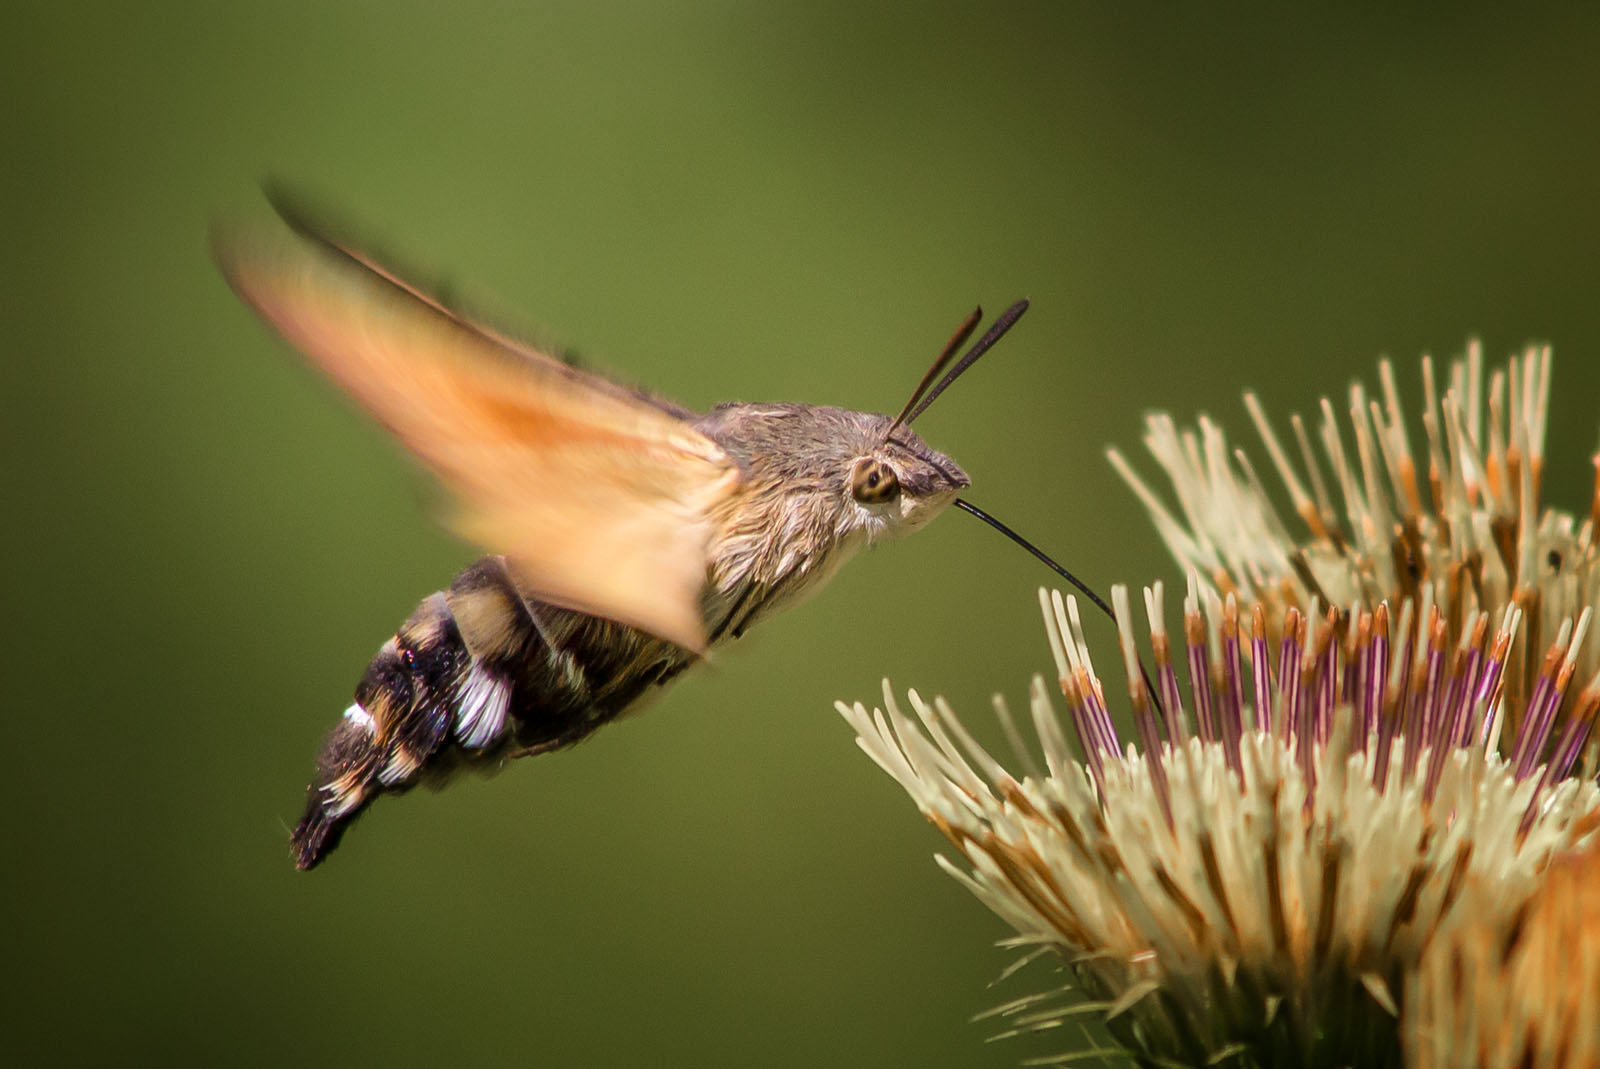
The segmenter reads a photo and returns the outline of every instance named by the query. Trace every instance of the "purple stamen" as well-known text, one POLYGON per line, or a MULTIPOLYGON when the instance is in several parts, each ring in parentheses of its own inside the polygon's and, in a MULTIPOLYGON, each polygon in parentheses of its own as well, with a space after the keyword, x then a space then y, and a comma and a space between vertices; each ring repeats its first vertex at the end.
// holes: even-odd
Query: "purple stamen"
POLYGON ((1240 745, 1242 733, 1242 709, 1243 697, 1237 610, 1235 600, 1230 596, 1224 610, 1222 633, 1223 652, 1222 663, 1223 669, 1222 738, 1228 766, 1238 773, 1242 772, 1240 745))
POLYGON ((1445 626, 1436 608, 1432 614, 1429 627, 1430 637, 1424 659, 1423 675, 1406 723, 1405 773, 1408 778, 1415 772, 1420 753, 1426 739, 1430 737, 1440 690, 1443 683, 1445 626))
POLYGON ((1509 647, 1510 634, 1505 629, 1497 636, 1486 663, 1474 702, 1475 707, 1482 710, 1477 735, 1477 743, 1481 746, 1487 745, 1494 721, 1493 708, 1498 695, 1499 684, 1509 647))
POLYGON ((1380 604, 1373 616, 1372 639, 1366 695, 1366 727, 1368 732, 1378 731, 1381 740, 1381 725, 1387 720, 1383 715, 1384 698, 1386 693, 1389 670, 1390 643, 1388 632, 1388 609, 1386 604, 1380 604))
POLYGON ((1318 687, 1316 672, 1317 661, 1313 661, 1301 675, 1300 685, 1295 689, 1300 692, 1293 704, 1298 715, 1295 739, 1296 756, 1307 785, 1307 806, 1310 805, 1316 782, 1315 757, 1315 712, 1312 694, 1318 687))
POLYGON ((1063 676, 1060 681, 1060 687, 1067 704, 1069 715, 1094 780, 1097 786, 1103 786, 1103 764, 1100 742, 1094 730, 1089 724, 1082 692, 1075 681, 1063 676))
POLYGON ((1114 757, 1121 753, 1120 741, 1113 721, 1093 676, 1085 673, 1088 677, 1083 688, 1085 698, 1084 705, 1088 722, 1103 750, 1114 757))
POLYGON ((1167 738, 1175 745, 1186 742, 1190 737, 1190 733, 1178 681, 1170 656, 1158 654, 1159 664, 1157 678, 1166 719, 1167 738))
POLYGON ((1353 671, 1346 672, 1352 691, 1349 737, 1347 741, 1347 754, 1365 753, 1371 732, 1374 712, 1370 687, 1372 668, 1372 621, 1370 613, 1361 612, 1352 631, 1354 637, 1350 650, 1353 671))
MULTIPOLYGON (((1525 835, 1532 825, 1544 799, 1545 789, 1551 782, 1563 779, 1575 760, 1590 730, 1595 704, 1600 704, 1600 697, 1594 697, 1587 690, 1563 732, 1551 761, 1545 766, 1538 785, 1519 824, 1519 834, 1525 835)), ((1553 691, 1553 697, 1546 701, 1553 722, 1554 711, 1559 705, 1571 672, 1570 664, 1564 665, 1553 691)), ((1534 752, 1543 748, 1544 739, 1540 739, 1534 752)))
POLYGON ((1205 639, 1205 629, 1197 611, 1185 615, 1186 645, 1191 688, 1197 715, 1199 737, 1206 743, 1218 741, 1212 710, 1211 685, 1205 639))
POLYGON ((1270 690, 1271 686, 1269 656, 1263 609, 1258 603, 1253 609, 1252 624, 1251 658, 1255 704, 1255 729, 1260 732, 1270 732, 1272 723, 1270 690))
POLYGON ((1516 778, 1519 782, 1534 770, 1544 752, 1555 723, 1555 719, 1563 698, 1567 680, 1570 676, 1570 671, 1563 669, 1558 678, 1545 687, 1541 703, 1535 712, 1530 702, 1530 713, 1525 719, 1528 729, 1522 755, 1515 770, 1516 778))
MULTIPOLYGON (((1525 709, 1513 748, 1514 777, 1519 784, 1536 767, 1539 751, 1546 740, 1548 726, 1545 722, 1545 712, 1553 686, 1552 676, 1560 655, 1559 647, 1552 647, 1545 655, 1543 665, 1525 709)), ((1558 694, 1555 705, 1560 703, 1558 694)))
MULTIPOLYGON (((1337 693, 1339 652, 1335 641, 1328 641, 1320 652, 1317 661, 1318 685, 1314 710, 1315 740, 1318 745, 1326 745, 1331 735, 1333 713, 1337 704, 1337 693)), ((1324 622, 1330 634, 1334 625, 1331 619, 1324 622)))
POLYGON ((1457 680, 1453 682, 1451 689, 1449 724, 1449 732, 1441 735, 1442 745, 1464 747, 1469 744, 1473 734, 1471 717, 1475 706, 1475 696, 1484 666, 1484 654, 1481 647, 1482 635, 1475 635, 1475 645, 1467 651, 1464 665, 1457 680))
POLYGON ((1552 778, 1558 780, 1566 778, 1577 758, 1593 726, 1593 710, 1587 715, 1575 715, 1564 732, 1550 765, 1550 774, 1552 778))
POLYGON ((1160 806, 1169 828, 1174 826, 1170 795, 1157 722, 1150 703, 1148 692, 1142 679, 1134 679, 1129 682, 1134 692, 1135 723, 1143 753, 1145 766, 1148 770, 1160 806))
POLYGON ((1274 725, 1275 736, 1286 741, 1295 737, 1297 729, 1298 701, 1301 658, 1301 634, 1302 619, 1297 610, 1292 609, 1286 614, 1277 675, 1278 687, 1282 700, 1274 725))

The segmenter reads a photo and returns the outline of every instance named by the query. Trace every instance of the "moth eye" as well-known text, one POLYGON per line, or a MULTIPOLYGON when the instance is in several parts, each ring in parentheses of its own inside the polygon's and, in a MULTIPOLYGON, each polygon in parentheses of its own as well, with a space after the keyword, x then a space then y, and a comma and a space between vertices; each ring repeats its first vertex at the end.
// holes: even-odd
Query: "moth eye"
POLYGON ((856 462, 851 479, 851 493, 858 502, 865 504, 880 504, 894 500, 900 493, 899 479, 888 465, 871 458, 862 458, 856 462))

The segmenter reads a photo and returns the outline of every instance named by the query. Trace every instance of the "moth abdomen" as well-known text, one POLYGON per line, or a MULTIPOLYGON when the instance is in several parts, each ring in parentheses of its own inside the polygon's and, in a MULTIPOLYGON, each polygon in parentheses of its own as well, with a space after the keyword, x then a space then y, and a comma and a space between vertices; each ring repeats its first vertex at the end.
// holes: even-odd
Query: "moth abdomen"
POLYGON ((458 574, 448 591, 429 595, 371 660, 342 719, 324 740, 302 818, 292 834, 292 847, 298 868, 312 868, 336 846, 345 827, 380 793, 399 793, 424 780, 442 781, 463 764, 487 767, 502 759, 508 750, 541 752, 575 743, 618 713, 652 683, 663 682, 689 663, 688 652, 622 624, 540 602, 521 593, 503 558, 486 556, 458 574))
POLYGON ((399 631, 384 644, 370 662, 340 722, 324 739, 303 817, 292 835, 297 866, 309 869, 336 844, 342 830, 379 791, 403 789, 446 744, 457 714, 460 681, 470 676, 471 660, 443 595, 437 593, 424 600, 399 631))

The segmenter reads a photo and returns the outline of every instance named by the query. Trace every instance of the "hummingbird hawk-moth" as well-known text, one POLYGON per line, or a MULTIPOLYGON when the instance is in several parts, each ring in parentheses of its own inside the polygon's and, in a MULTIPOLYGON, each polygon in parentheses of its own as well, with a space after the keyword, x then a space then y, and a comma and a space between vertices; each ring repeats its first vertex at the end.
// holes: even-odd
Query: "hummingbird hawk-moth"
MULTIPOLYGON (((966 318, 897 417, 796 403, 723 403, 703 414, 588 372, 473 320, 275 196, 283 226, 218 229, 214 254, 230 286, 246 303, 394 434, 459 500, 458 530, 490 551, 425 600, 373 657, 341 719, 324 741, 291 846, 297 867, 309 870, 334 848, 344 829, 373 799, 457 768, 558 749, 577 742, 756 622, 814 592, 858 549, 917 530, 953 502, 970 481, 960 466, 909 429, 916 417, 1024 313, 1026 301, 1014 305, 951 367, 950 361, 981 321, 981 310, 966 318)), ((964 509, 1010 532, 964 501, 964 509)))

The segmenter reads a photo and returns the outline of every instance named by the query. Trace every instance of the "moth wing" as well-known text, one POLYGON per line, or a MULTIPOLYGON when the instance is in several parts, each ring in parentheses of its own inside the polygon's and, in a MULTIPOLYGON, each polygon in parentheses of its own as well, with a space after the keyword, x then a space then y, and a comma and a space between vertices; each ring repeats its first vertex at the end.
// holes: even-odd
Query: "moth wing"
POLYGON ((700 597, 706 578, 714 510, 739 486, 739 469, 717 444, 659 405, 467 320, 362 254, 304 229, 299 230, 219 230, 214 237, 214 256, 232 288, 283 336, 340 385, 423 461, 458 497, 462 507, 457 526, 464 535, 511 558, 527 590, 545 600, 633 625, 695 651, 707 645, 700 597))

